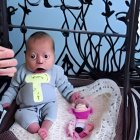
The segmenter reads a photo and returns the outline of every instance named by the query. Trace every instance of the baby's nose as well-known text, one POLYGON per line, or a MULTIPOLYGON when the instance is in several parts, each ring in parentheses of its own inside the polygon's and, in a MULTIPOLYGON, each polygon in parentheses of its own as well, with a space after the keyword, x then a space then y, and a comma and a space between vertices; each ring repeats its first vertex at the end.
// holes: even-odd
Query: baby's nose
POLYGON ((42 64, 44 60, 42 56, 38 56, 37 59, 37 63, 42 64))

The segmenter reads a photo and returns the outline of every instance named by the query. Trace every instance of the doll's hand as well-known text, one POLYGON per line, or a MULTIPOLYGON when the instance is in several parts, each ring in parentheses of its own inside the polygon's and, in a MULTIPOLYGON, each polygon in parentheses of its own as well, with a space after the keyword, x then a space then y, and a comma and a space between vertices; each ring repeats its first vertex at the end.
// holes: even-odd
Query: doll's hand
POLYGON ((72 94, 70 98, 70 102, 72 103, 75 103, 76 101, 77 100, 81 98, 80 92, 76 92, 72 94))

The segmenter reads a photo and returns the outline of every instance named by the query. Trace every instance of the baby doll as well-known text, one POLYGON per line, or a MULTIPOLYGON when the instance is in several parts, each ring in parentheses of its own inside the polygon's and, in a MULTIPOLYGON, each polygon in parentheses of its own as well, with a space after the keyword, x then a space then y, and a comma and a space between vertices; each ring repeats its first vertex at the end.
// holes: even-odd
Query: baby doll
POLYGON ((77 133, 81 133, 84 129, 86 126, 88 119, 89 115, 92 113, 92 109, 86 101, 82 99, 80 99, 76 101, 73 108, 72 109, 72 113, 75 115, 76 119, 75 130, 77 133))

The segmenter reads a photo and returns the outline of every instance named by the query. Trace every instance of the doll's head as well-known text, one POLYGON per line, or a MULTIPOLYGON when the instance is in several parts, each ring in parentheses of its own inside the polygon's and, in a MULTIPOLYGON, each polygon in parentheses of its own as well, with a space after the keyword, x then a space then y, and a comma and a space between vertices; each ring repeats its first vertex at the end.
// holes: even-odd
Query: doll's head
POLYGON ((79 112, 83 112, 88 110, 89 109, 89 105, 85 99, 78 99, 75 103, 74 110, 75 108, 75 111, 79 112))
POLYGON ((55 58, 55 56, 54 51, 55 53, 54 46, 54 42, 51 36, 48 34, 44 32, 36 32, 32 34, 27 41, 26 48, 26 55, 25 53, 26 65, 27 69, 31 71, 31 72, 40 73, 45 71, 51 69, 54 64, 55 58))

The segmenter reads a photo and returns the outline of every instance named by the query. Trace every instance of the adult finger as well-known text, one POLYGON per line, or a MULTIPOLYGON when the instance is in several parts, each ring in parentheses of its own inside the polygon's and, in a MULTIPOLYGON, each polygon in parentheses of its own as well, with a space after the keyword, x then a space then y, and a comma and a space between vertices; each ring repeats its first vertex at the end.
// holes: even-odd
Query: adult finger
POLYGON ((9 58, 15 57, 14 56, 14 51, 10 49, 6 48, 0 46, 0 59, 9 58))
POLYGON ((14 75, 17 70, 15 67, 9 67, 11 68, 0 69, 0 76, 7 76, 11 77, 14 76, 14 75))
POLYGON ((18 65, 17 64, 17 60, 15 59, 9 59, 5 60, 0 60, 0 68, 11 67, 18 65))

